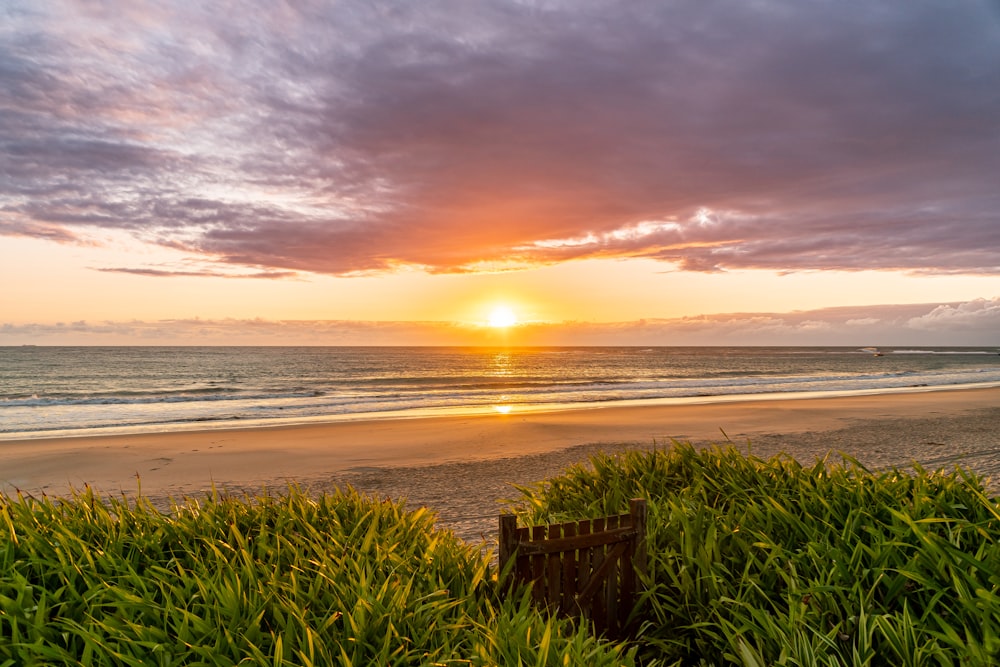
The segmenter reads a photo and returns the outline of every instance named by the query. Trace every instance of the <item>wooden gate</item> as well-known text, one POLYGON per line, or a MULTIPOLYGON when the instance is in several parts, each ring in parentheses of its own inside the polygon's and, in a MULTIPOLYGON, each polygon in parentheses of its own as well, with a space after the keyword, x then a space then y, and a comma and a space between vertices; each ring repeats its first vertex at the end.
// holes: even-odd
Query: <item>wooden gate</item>
POLYGON ((518 528, 515 515, 501 515, 499 529, 499 564, 502 571, 512 558, 516 560, 509 572, 512 585, 531 584, 534 603, 560 615, 583 618, 592 622, 595 632, 618 638, 627 632, 626 622, 636 602, 638 589, 637 572, 644 573, 646 568, 646 550, 645 541, 647 505, 645 499, 632 499, 627 514, 575 522, 518 528))

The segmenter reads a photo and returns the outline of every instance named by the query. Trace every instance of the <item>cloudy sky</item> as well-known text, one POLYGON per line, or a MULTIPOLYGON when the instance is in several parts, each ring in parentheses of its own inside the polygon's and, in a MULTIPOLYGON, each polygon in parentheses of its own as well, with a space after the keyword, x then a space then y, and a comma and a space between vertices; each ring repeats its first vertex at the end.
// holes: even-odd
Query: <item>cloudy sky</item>
POLYGON ((0 12, 0 343, 248 343, 912 344, 1000 345, 1000 6, 992 0, 632 1, 627 2, 478 0, 189 2, 6 0, 0 12), (514 312, 515 327, 485 327, 499 305, 514 312))

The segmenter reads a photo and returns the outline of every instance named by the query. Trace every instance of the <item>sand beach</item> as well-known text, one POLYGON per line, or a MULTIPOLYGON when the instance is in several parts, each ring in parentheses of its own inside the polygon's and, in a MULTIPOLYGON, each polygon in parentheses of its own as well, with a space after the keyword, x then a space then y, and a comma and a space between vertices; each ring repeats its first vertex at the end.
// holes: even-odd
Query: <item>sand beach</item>
POLYGON ((104 494, 143 495, 165 508, 171 499, 200 498, 212 489, 232 493, 280 490, 294 483, 317 493, 348 484, 377 497, 405 498, 410 506, 427 506, 438 513, 439 522, 471 541, 491 537, 503 499, 517 495, 511 484, 536 484, 598 452, 669 445, 672 439, 702 444, 727 442, 762 457, 783 453, 807 463, 829 454, 848 453, 870 468, 919 465, 932 469, 960 466, 1000 480, 1000 388, 904 392, 817 398, 745 399, 711 403, 690 402, 665 405, 636 405, 542 412, 345 421, 265 428, 212 430, 1 441, 0 446, 0 493, 64 495, 88 485, 104 494))

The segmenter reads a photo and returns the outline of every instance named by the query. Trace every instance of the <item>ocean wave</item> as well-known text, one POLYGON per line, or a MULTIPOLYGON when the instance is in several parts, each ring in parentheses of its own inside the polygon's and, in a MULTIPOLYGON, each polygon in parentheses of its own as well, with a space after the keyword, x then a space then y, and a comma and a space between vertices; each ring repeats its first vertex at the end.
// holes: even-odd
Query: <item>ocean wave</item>
POLYGON ((713 393, 723 389, 751 393, 764 386, 769 391, 777 387, 790 391, 798 385, 809 389, 835 385, 844 389, 900 386, 901 382, 916 382, 933 385, 984 381, 983 374, 1000 379, 1000 367, 971 367, 958 371, 950 369, 920 371, 907 369, 860 373, 822 373, 794 375, 720 375, 683 378, 673 377, 603 377, 561 381, 532 380, 498 381, 486 379, 477 382, 462 378, 430 384, 423 382, 404 383, 327 385, 321 388, 298 385, 283 389, 276 386, 265 391, 235 390, 230 387, 187 389, 171 391, 127 391, 81 395, 69 393, 0 398, 0 408, 40 408, 100 406, 159 405, 238 402, 266 404, 314 400, 315 406, 327 406, 389 402, 399 400, 459 402, 487 397, 492 401, 498 394, 514 394, 524 397, 543 395, 577 396, 583 399, 596 392, 612 393, 616 395, 646 394, 652 391, 663 391, 665 396, 713 393))
POLYGON ((986 349, 911 348, 881 348, 886 356, 875 359, 852 348, 576 348, 517 351, 390 349, 259 349, 250 361, 245 350, 235 348, 196 352, 174 351, 168 375, 152 362, 157 350, 128 349, 128 360, 109 370, 86 354, 54 358, 40 371, 36 352, 20 367, 7 365, 0 380, 0 431, 7 440, 15 433, 85 432, 103 428, 168 429, 189 423, 207 427, 264 419, 267 423, 447 409, 486 408, 493 405, 581 405, 636 400, 834 391, 841 392, 890 390, 915 386, 938 387, 1000 383, 1000 359, 986 349))
POLYGON ((137 392, 124 392, 101 395, 40 395, 34 394, 30 396, 0 398, 0 408, 11 407, 43 407, 105 405, 144 405, 228 401, 259 401, 286 398, 297 398, 323 396, 324 392, 313 390, 304 390, 296 392, 256 393, 230 391, 219 391, 137 392))

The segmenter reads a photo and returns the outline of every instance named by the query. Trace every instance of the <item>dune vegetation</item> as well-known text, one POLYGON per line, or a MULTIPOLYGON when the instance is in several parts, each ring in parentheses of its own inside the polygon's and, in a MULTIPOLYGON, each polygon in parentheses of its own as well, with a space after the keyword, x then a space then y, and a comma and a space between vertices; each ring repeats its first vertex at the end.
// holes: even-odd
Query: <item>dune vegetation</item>
POLYGON ((621 513, 632 496, 648 499, 648 570, 634 638, 620 644, 593 637, 586 625, 551 618, 531 606, 523 591, 501 596, 489 555, 434 526, 433 513, 363 496, 351 490, 315 497, 293 487, 284 494, 187 500, 164 514, 148 504, 84 491, 69 498, 0 498, 0 667, 19 665, 714 665, 987 665, 1000 663, 1000 514, 980 478, 963 471, 869 471, 848 458, 805 466, 784 456, 763 460, 729 449, 701 450, 676 442, 672 447, 596 458, 538 486, 523 488, 512 504, 522 523, 544 523, 621 513))
POLYGON ((539 615, 522 595, 499 599, 488 558, 447 531, 434 529, 433 515, 423 509, 408 513, 397 503, 376 501, 350 491, 313 498, 294 488, 287 495, 246 498, 217 498, 175 506, 171 514, 162 514, 147 503, 101 498, 88 491, 68 499, 16 498, 0 505, 0 666, 29 665, 558 665, 616 665, 633 663, 625 648, 597 641, 586 629, 539 615))
POLYGON ((676 442, 670 449, 595 458, 538 487, 523 489, 520 514, 524 523, 542 523, 621 512, 631 497, 648 498, 648 577, 644 603, 638 611, 642 629, 637 640, 640 661, 671 665, 887 665, 1000 665, 1000 512, 981 479, 965 471, 889 470, 872 472, 850 459, 805 466, 785 456, 762 460, 728 448, 703 451, 676 442))

